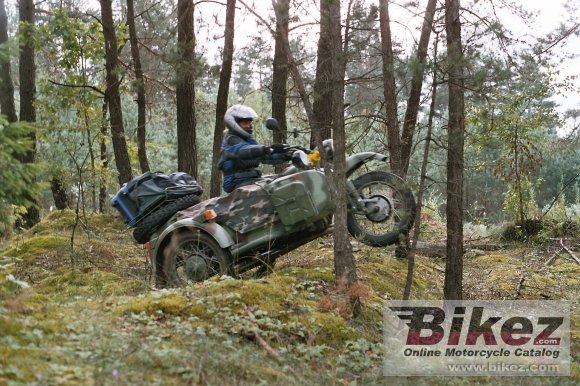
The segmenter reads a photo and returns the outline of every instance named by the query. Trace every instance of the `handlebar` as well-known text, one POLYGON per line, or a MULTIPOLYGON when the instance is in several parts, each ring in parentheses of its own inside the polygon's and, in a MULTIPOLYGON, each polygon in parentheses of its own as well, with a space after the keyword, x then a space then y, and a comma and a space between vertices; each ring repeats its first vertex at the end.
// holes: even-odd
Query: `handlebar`
POLYGON ((284 153, 289 154, 291 155, 294 151, 301 150, 308 154, 312 153, 312 150, 311 150, 299 145, 275 144, 274 144, 271 146, 273 154, 274 153, 284 153))
POLYGON ((305 165, 312 165, 316 166, 319 164, 321 157, 325 157, 327 159, 332 159, 333 153, 333 148, 332 139, 328 139, 322 142, 322 152, 318 148, 310 149, 299 145, 277 144, 272 144, 270 147, 272 156, 279 161, 283 159, 287 161, 293 160, 296 152, 298 151, 302 152, 308 156, 308 161, 305 161, 305 165))

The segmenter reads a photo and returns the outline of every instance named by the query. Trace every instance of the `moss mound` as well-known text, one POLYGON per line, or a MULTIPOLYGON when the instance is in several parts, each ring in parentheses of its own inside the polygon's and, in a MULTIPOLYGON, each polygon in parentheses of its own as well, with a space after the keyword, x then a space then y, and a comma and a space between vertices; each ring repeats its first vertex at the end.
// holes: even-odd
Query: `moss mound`
MULTIPOLYGON (((69 244, 76 216, 70 210, 53 213, 32 229, 10 240, 0 259, 0 383, 29 384, 233 384, 279 383, 284 384, 379 384, 388 382, 382 377, 382 313, 384 300, 401 298, 406 280, 407 260, 395 260, 393 248, 371 248, 355 243, 355 256, 362 285, 356 289, 363 300, 363 315, 357 320, 348 319, 348 295, 334 279, 332 245, 328 239, 315 241, 281 258, 273 274, 261 279, 247 280, 216 278, 183 288, 152 290, 152 273, 144 250, 132 241, 122 222, 105 215, 88 216, 77 224, 73 245, 69 244)), ((518 298, 576 299, 579 282, 579 266, 563 256, 548 267, 544 266, 546 253, 521 248, 465 259, 465 290, 468 298, 500 299, 513 297, 521 275, 525 277, 518 298)), ((444 261, 418 255, 416 262, 411 295, 413 299, 437 299, 442 297, 444 261)), ((444 384, 448 379, 425 378, 424 384, 444 384)), ((494 384, 494 379, 476 379, 479 384, 494 384)), ((579 329, 572 330, 573 342, 578 342, 579 329)), ((572 381, 578 379, 578 366, 574 364, 572 381)), ((543 377, 542 382, 556 383, 560 381, 543 377)), ((575 326, 580 321, 576 312, 573 317, 575 326)), ((578 353, 577 343, 573 343, 573 352, 578 353)))
POLYGON ((15 241, 14 245, 1 253, 5 256, 17 258, 26 261, 33 260, 48 256, 50 257, 59 256, 63 256, 66 252, 70 240, 62 236, 51 234, 53 235, 40 235, 20 241, 15 241))

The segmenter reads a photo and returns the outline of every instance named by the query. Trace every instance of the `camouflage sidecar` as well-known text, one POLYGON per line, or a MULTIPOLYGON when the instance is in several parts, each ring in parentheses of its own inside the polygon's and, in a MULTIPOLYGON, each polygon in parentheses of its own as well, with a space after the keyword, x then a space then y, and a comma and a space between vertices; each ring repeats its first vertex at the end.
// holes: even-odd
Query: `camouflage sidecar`
MULTIPOLYGON (((283 175, 266 177, 254 184, 239 188, 228 195, 207 200, 179 212, 159 231, 152 236, 147 245, 159 286, 181 285, 204 280, 214 275, 226 274, 236 276, 256 267, 258 276, 268 272, 278 257, 328 232, 332 216, 333 207, 324 170, 293 165, 283 175)), ((347 181, 349 201, 348 228, 351 234, 369 245, 382 246, 396 243, 401 235, 409 230, 413 222, 415 211, 415 202, 411 191, 399 177, 383 171, 372 171, 347 181)), ((368 152, 353 155, 347 159, 347 173, 350 177, 355 170, 371 160, 386 162, 386 156, 368 152)))

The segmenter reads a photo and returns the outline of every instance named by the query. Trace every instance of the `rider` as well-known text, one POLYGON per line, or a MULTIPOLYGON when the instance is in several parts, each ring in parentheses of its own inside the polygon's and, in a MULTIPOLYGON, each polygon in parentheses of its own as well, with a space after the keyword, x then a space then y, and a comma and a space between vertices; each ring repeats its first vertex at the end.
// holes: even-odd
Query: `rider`
POLYGON ((224 191, 228 193, 241 186, 250 184, 261 178, 261 171, 257 169, 261 162, 273 164, 284 162, 281 158, 276 155, 272 155, 273 151, 272 147, 258 144, 252 135, 253 131, 252 121, 257 118, 256 112, 252 108, 238 104, 229 108, 226 112, 224 118, 224 122, 227 128, 224 133, 218 165, 224 176, 223 187, 224 191))

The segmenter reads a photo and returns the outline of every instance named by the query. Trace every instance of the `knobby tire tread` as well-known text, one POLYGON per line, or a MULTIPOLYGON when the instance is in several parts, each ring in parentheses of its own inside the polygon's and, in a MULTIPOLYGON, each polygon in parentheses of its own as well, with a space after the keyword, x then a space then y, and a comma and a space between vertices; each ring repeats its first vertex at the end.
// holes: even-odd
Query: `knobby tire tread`
POLYGON ((163 224, 169 220, 176 212, 190 207, 197 204, 201 201, 198 195, 192 194, 177 199, 167 203, 144 218, 136 225, 132 235, 138 243, 143 244, 147 242, 152 234, 163 224))
POLYGON ((404 222, 390 232, 380 235, 372 235, 365 232, 359 225, 354 214, 348 213, 347 217, 347 227, 350 234, 354 237, 361 240, 365 244, 376 247, 383 247, 397 243, 403 235, 407 234, 413 224, 416 210, 416 204, 412 192, 407 186, 404 181, 394 174, 382 171, 371 171, 355 179, 353 182, 357 190, 361 187, 366 185, 371 182, 376 181, 380 181, 385 182, 399 192, 405 200, 405 205, 409 211, 409 215, 404 222))

